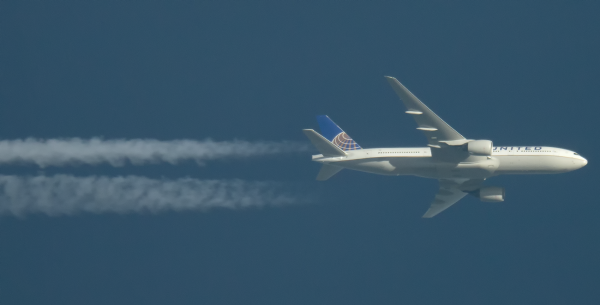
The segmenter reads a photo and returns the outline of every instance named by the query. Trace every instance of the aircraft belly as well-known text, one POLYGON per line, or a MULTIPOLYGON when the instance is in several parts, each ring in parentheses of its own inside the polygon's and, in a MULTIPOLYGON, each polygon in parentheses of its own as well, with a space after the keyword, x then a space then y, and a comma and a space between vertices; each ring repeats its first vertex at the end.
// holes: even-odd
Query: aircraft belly
POLYGON ((495 156, 490 159, 480 156, 472 156, 460 162, 449 162, 439 161, 430 157, 406 157, 372 158, 350 160, 335 162, 335 165, 354 170, 383 175, 411 175, 428 178, 441 179, 461 178, 474 179, 480 179, 503 174, 541 174, 558 173, 573 170, 573 161, 569 158, 558 156, 495 156))
POLYGON ((429 177, 435 174, 436 169, 431 157, 401 157, 399 158, 394 158, 390 159, 390 163, 396 168, 395 173, 397 175, 413 175, 423 177, 429 177))
POLYGON ((435 168, 428 157, 421 158, 417 157, 406 158, 408 157, 401 157, 399 158, 376 158, 344 161, 340 162, 336 162, 336 165, 349 169, 384 175, 413 175, 422 176, 422 174, 429 176, 434 173, 435 168))
POLYGON ((421 177, 438 179, 461 178, 466 178, 470 179, 491 177, 498 168, 499 163, 497 159, 488 159, 479 157, 469 158, 461 162, 446 162, 438 161, 430 157, 400 157, 396 158, 377 158, 352 160, 336 162, 336 166, 341 166, 345 168, 371 173, 385 175, 412 175, 421 177))
POLYGON ((489 177, 495 173, 499 166, 499 162, 496 158, 488 159, 484 157, 471 157, 463 161, 455 163, 449 162, 436 162, 437 176, 432 178, 443 179, 459 178, 474 179, 481 179, 489 177))
POLYGON ((340 162, 336 162, 336 165, 342 166, 342 167, 354 170, 383 175, 395 175, 394 171, 395 167, 390 164, 388 160, 382 160, 364 159, 362 160, 353 160, 340 162))
POLYGON ((500 166, 496 174, 547 174, 565 172, 571 170, 572 164, 571 160, 568 158, 557 156, 500 156, 496 157, 500 160, 500 166))

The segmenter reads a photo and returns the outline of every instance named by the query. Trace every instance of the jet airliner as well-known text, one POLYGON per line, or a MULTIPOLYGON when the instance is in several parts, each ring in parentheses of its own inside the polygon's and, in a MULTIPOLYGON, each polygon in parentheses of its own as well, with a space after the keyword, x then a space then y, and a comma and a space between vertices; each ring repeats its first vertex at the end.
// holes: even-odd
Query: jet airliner
POLYGON ((311 156, 312 160, 323 165, 316 180, 327 180, 344 168, 354 170, 383 175, 411 175, 439 180, 439 189, 433 201, 423 217, 430 218, 445 210, 468 194, 472 195, 485 202, 502 202, 505 198, 505 188, 496 186, 484 186, 483 181, 490 177, 507 174, 549 174, 569 172, 587 165, 587 160, 574 151, 559 148, 542 146, 494 146, 492 140, 480 140, 466 139, 432 111, 395 78, 385 76, 388 81, 407 109, 405 113, 413 117, 418 125, 417 129, 423 132, 428 142, 427 147, 401 148, 362 148, 326 115, 317 116, 321 134, 311 129, 303 129, 305 134, 321 154, 311 156))

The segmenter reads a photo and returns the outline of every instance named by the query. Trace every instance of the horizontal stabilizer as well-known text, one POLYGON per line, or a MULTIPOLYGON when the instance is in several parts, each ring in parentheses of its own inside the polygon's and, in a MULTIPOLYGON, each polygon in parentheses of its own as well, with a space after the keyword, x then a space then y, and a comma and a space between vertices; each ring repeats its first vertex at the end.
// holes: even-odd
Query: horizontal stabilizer
POLYGON ((321 154, 328 157, 341 156, 346 156, 347 154, 337 146, 332 143, 315 131, 311 129, 304 129, 303 131, 308 138, 321 154))
POLYGON ((327 180, 344 168, 327 164, 323 164, 323 165, 320 171, 317 176, 316 180, 321 181, 327 180))

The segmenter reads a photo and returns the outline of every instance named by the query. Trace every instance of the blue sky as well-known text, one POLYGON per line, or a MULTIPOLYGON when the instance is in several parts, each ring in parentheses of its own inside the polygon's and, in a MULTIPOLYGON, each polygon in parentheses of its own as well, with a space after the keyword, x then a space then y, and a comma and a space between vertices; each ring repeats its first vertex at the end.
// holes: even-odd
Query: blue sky
POLYGON ((302 128, 318 128, 314 115, 327 114, 363 147, 422 146, 427 143, 383 77, 393 75, 460 133, 469 138, 493 140, 496 145, 546 145, 576 150, 590 161, 584 169, 560 175, 495 177, 487 183, 506 187, 507 202, 493 205, 469 197, 433 219, 420 219, 437 189, 437 181, 413 177, 383 177, 345 170, 327 182, 314 182, 319 165, 310 162, 309 154, 214 162, 200 168, 194 164, 111 167, 87 166, 40 169, 34 166, 1 166, 4 174, 134 175, 172 178, 271 180, 303 184, 314 190, 319 199, 313 204, 255 209, 151 214, 83 214, 59 217, 39 215, 0 218, 0 304, 367 304, 437 304, 441 303, 482 304, 594 304, 598 303, 600 235, 596 169, 597 141, 597 85, 600 74, 599 6, 595 1, 561 2, 460 2, 432 1, 363 3, 329 2, 307 4, 302 2, 122 2, 20 1, 0 4, 0 133, 2 139, 76 137, 243 140, 305 141, 302 128))

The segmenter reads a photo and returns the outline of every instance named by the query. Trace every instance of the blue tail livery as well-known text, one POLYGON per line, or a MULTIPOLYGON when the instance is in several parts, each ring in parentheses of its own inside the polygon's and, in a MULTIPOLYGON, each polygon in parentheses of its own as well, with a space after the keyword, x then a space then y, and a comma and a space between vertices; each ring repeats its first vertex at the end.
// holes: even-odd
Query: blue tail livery
POLYGON ((326 115, 318 115, 317 118, 322 135, 328 140, 337 146, 344 151, 361 149, 361 147, 351 138, 337 125, 326 115))

